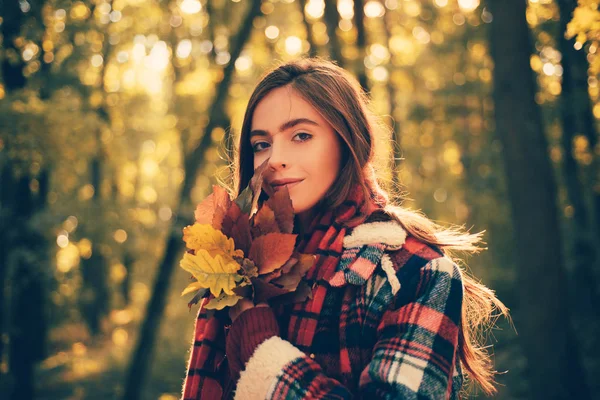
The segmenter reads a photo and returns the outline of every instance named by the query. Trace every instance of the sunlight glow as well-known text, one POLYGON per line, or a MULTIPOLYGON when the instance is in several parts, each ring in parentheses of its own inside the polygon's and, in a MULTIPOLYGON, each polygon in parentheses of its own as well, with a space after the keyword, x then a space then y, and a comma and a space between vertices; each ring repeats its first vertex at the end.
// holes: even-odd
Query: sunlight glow
POLYGON ((121 244, 125 242, 127 240, 128 236, 126 231, 122 229, 119 229, 114 232, 113 237, 116 242, 121 244))
POLYGON ((146 54, 146 50, 144 44, 140 43, 136 43, 133 47, 132 52, 132 58, 135 62, 139 62, 144 58, 146 54))
POLYGON ((235 62, 235 66, 236 70, 240 72, 244 72, 249 71, 252 67, 253 63, 251 57, 244 55, 245 56, 240 56, 235 62))
POLYGON ((354 15, 353 5, 353 1, 351 0, 339 0, 337 6, 340 16, 343 19, 351 19, 354 15))
POLYGON ((458 4, 461 9, 461 10, 469 12, 474 11, 480 4, 480 0, 458 0, 458 4))
POLYGON ((70 242, 67 246, 57 251, 56 256, 56 264, 57 270, 63 273, 67 273, 68 272, 79 265, 80 261, 80 253, 77 246, 70 242))
POLYGON ((271 25, 272 26, 268 26, 265 30, 265 36, 269 39, 276 39, 279 35, 279 28, 275 26, 271 25))
POLYGON ((144 61, 146 66, 156 71, 161 71, 165 69, 169 64, 169 52, 166 43, 163 41, 158 41, 153 47, 149 54, 144 61))
POLYGON ((179 6, 179 7, 183 13, 188 14, 195 14, 201 11, 202 7, 201 3, 197 0, 183 0, 183 1, 179 6))
POLYGON ((302 43, 301 39, 295 36, 289 36, 285 41, 285 48, 287 53, 291 55, 295 55, 299 54, 302 50, 302 43))
POLYGON ((365 4, 364 9, 365 16, 369 18, 374 18, 383 17, 385 14, 385 9, 383 5, 378 1, 370 1, 365 4))
POLYGON ((389 77, 389 74, 386 68, 382 66, 376 66, 378 67, 374 68, 372 73, 373 75, 373 79, 377 81, 382 83, 387 81, 389 77))
POLYGON ((317 19, 322 17, 324 13, 325 4, 323 0, 310 0, 307 4, 305 8, 306 13, 311 17, 314 19, 317 19))
POLYGON ((191 54, 192 47, 192 43, 189 39, 185 39, 181 41, 180 41, 177 47, 176 52, 176 56, 181 59, 185 59, 186 58, 191 54))
POLYGON ((57 240, 56 241, 58 246, 62 248, 65 248, 69 243, 68 233, 63 231, 62 233, 57 236, 57 240))

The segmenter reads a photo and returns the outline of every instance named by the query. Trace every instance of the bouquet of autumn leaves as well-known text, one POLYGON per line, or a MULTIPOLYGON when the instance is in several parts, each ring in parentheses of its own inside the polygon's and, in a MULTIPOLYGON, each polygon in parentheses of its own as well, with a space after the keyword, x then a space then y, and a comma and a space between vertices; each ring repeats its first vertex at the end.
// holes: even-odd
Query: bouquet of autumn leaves
POLYGON ((267 166, 266 162, 256 169, 248 187, 233 201, 225 189, 217 185, 213 186, 213 193, 198 205, 195 211, 195 224, 183 228, 183 236, 187 249, 180 263, 181 267, 192 275, 195 280, 183 290, 182 295, 196 293, 188 304, 189 308, 205 297, 211 298, 205 308, 220 310, 228 306, 233 306, 242 298, 248 298, 257 303, 268 301, 280 304, 302 301, 311 295, 311 288, 302 278, 314 263, 314 255, 300 254, 295 251, 296 234, 292 234, 294 223, 294 213, 287 186, 275 191, 267 184, 264 189, 270 198, 258 207, 258 199, 263 189, 263 173, 267 166))

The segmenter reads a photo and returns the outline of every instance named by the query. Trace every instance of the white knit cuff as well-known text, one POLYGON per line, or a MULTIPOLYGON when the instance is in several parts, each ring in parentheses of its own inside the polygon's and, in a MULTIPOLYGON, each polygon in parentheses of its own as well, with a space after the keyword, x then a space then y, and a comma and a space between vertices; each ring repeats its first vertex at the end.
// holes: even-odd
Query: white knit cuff
POLYGON ((290 362, 300 357, 304 357, 305 354, 289 342, 284 340, 277 336, 274 336, 261 343, 256 349, 246 365, 245 370, 241 372, 235 393, 235 400, 244 400, 265 399, 269 390, 274 383, 276 378, 284 367, 290 362))

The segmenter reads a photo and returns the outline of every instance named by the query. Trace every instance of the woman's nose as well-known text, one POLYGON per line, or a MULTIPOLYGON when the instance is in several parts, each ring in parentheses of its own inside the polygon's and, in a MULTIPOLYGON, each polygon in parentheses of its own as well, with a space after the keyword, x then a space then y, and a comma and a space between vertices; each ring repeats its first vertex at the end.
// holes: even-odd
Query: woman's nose
POLYGON ((274 170, 278 170, 286 167, 289 165, 289 161, 285 151, 281 145, 271 145, 271 152, 269 162, 269 167, 274 170))

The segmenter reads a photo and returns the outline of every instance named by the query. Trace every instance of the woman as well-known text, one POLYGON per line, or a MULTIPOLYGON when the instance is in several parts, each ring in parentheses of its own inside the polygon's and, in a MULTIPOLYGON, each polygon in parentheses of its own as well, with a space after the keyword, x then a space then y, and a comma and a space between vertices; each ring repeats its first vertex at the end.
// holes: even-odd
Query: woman
POLYGON ((237 192, 247 186, 255 168, 269 160, 264 182, 276 189, 287 185, 296 215, 295 224, 299 251, 318 255, 306 278, 312 285, 312 297, 301 303, 285 306, 254 305, 250 300, 241 301, 227 313, 216 314, 209 321, 201 308, 196 325, 196 334, 184 387, 183 398, 289 399, 388 398, 458 398, 465 374, 488 394, 495 393, 493 371, 486 352, 474 339, 474 331, 488 323, 495 307, 507 316, 507 309, 489 289, 470 278, 448 255, 454 250, 477 252, 480 236, 442 228, 423 216, 390 203, 388 195, 379 186, 372 164, 374 137, 380 126, 367 107, 367 98, 354 78, 331 62, 313 58, 290 62, 273 69, 264 76, 252 94, 244 117, 236 163, 237 192))

